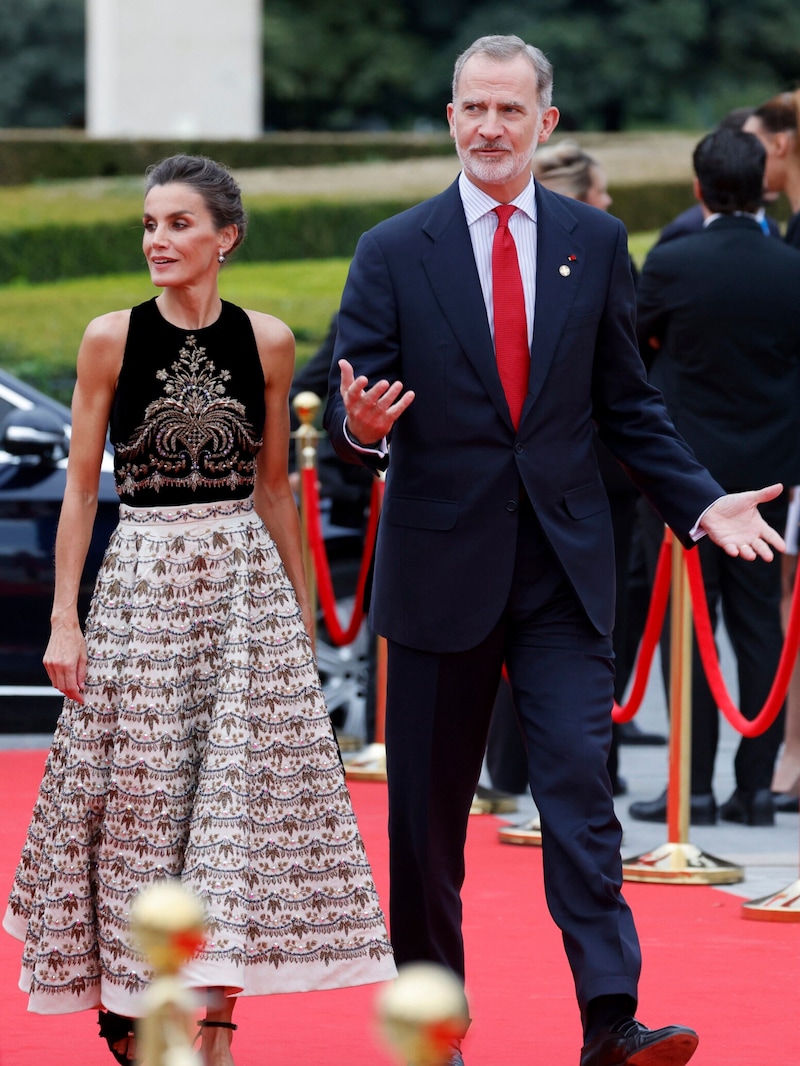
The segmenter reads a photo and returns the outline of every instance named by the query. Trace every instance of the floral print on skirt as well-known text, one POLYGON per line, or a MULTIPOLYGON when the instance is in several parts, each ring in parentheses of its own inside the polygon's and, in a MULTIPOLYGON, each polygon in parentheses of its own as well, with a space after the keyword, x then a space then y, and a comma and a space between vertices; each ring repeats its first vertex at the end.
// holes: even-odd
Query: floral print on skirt
POLYGON ((139 998, 149 979, 147 964, 132 941, 127 920, 131 900, 141 888, 160 878, 177 877, 205 902, 208 924, 208 943, 183 971, 190 987, 222 987, 247 995, 331 988, 390 979, 396 973, 384 921, 351 804, 312 653, 293 590, 274 545, 248 499, 176 508, 139 509, 123 505, 99 574, 86 627, 89 662, 84 705, 65 699, 4 922, 7 930, 25 942, 21 985, 34 1012, 56 1014, 103 1006, 123 1015, 137 1016, 139 998))

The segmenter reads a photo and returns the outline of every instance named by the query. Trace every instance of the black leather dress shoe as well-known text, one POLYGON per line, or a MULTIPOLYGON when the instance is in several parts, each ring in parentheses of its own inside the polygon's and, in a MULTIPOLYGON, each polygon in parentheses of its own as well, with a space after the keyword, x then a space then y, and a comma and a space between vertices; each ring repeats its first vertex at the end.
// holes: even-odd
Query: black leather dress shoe
POLYGON ((800 798, 795 794, 779 792, 772 792, 773 807, 776 812, 781 813, 798 813, 800 810, 800 798))
MULTIPOLYGON (((666 822, 667 814, 667 794, 666 789, 660 796, 651 801, 638 801, 631 804, 629 808, 629 814, 635 820, 655 822, 666 822)), ((717 816, 717 806, 713 794, 698 794, 690 796, 690 820, 692 825, 707 826, 716 824, 717 816)))
POLYGON ((625 1018, 608 1027, 603 1027, 581 1050, 580 1066, 684 1066, 692 1056, 698 1044, 698 1034, 685 1026, 672 1026, 651 1030, 634 1018, 625 1018))
POLYGON ((720 818, 726 821, 741 824, 755 826, 773 826, 775 821, 772 793, 769 789, 763 789, 752 791, 737 788, 728 800, 719 807, 720 818))

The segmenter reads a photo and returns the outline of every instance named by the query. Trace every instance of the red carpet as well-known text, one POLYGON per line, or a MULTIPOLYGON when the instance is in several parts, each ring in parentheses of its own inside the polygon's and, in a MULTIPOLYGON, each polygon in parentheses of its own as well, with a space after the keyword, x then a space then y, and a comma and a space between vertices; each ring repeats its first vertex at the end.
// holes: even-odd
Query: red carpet
MULTIPOLYGON (((652 1026, 678 1021, 698 1028, 701 1043, 692 1063, 701 1066, 796 1066, 800 1058, 797 995, 800 984, 800 925, 742 921, 737 898, 713 888, 629 884, 625 892, 635 912, 645 955, 639 1017, 652 1026)), ((577 1066, 580 1034, 571 981, 557 932, 546 911, 541 885, 540 849, 498 844, 495 819, 484 816, 471 819, 465 909, 469 998, 474 1023, 464 1047, 467 1066, 577 1066)), ((240 1027, 234 1043, 237 1066, 387 1066, 392 1061, 377 1039, 372 1018, 374 987, 349 990, 242 1000, 235 1014, 240 1027)), ((110 1066, 114 1061, 97 1036, 94 1016, 88 1013, 56 1017, 29 1015, 17 985, 20 944, 0 932, 0 980, 4 992, 0 1023, 0 1066, 110 1066)), ((18 856, 44 760, 42 752, 1 752, 0 757, 0 800, 4 816, 0 828, 0 887, 4 898, 18 856)), ((353 784, 354 802, 382 898, 386 901, 385 787, 377 783, 353 784)))

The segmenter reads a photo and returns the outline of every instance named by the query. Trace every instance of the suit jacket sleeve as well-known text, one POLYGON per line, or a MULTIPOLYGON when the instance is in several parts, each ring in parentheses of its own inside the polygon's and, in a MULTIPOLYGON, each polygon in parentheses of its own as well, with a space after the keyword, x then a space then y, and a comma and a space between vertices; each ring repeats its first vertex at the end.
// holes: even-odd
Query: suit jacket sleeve
POLYGON ((382 253, 375 238, 368 232, 360 238, 350 268, 338 317, 339 327, 330 371, 328 395, 323 424, 338 455, 345 461, 368 466, 376 470, 385 469, 387 458, 354 448, 344 432, 345 410, 340 391, 339 359, 346 358, 356 369, 356 375, 364 374, 372 384, 383 378, 393 383, 400 375, 400 353, 392 288, 382 253))

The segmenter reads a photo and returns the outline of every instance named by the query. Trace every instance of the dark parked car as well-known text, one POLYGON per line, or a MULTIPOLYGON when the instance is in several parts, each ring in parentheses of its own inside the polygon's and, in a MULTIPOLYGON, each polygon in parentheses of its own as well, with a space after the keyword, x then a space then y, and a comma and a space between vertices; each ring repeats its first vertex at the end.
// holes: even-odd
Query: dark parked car
MULTIPOLYGON (((64 490, 71 424, 70 410, 0 369, 0 604, 0 728, 4 732, 44 732, 52 730, 60 703, 51 688, 41 660, 49 634, 49 620, 53 591, 53 551, 56 528, 64 490)), ((114 486, 112 455, 108 447, 101 474, 98 515, 81 585, 80 610, 85 615, 98 566, 117 517, 118 501, 114 486)))
MULTIPOLYGON (((71 425, 69 409, 0 369, 0 733, 51 733, 62 701, 50 686, 41 659, 48 639, 53 590, 53 555, 56 527, 64 491, 71 425)), ((334 726, 346 733, 364 733, 370 636, 365 625, 353 644, 340 649, 329 642, 323 625, 318 632, 317 650, 320 672, 334 726)), ((323 525, 335 589, 343 619, 351 609, 361 551, 362 531, 330 522, 330 500, 323 500, 323 525)), ((114 486, 112 452, 108 445, 101 473, 97 518, 81 585, 80 610, 85 617, 95 578, 108 540, 117 520, 118 500, 114 486)))

